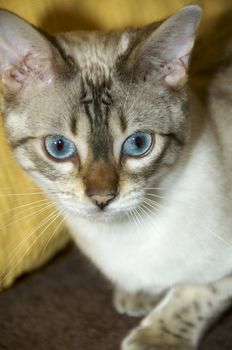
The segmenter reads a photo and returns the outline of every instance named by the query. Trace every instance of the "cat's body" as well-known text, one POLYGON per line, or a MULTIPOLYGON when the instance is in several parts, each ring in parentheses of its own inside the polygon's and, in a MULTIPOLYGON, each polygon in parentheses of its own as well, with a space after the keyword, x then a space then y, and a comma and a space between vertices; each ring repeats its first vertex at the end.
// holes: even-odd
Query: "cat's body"
MULTIPOLYGON (((47 38, 17 17, 4 11, 0 13, 0 28, 3 38, 0 44, 0 73, 4 88, 5 125, 11 145, 20 163, 51 196, 58 207, 67 212, 66 221, 76 242, 81 249, 116 287, 115 304, 118 311, 134 314, 153 309, 158 294, 167 293, 166 298, 145 318, 140 327, 131 333, 122 345, 124 350, 184 350, 196 348, 203 331, 217 315, 224 310, 232 293, 232 280, 229 276, 232 271, 231 161, 232 131, 230 97, 223 103, 224 113, 219 103, 225 95, 216 82, 212 92, 208 114, 202 110, 197 101, 185 87, 189 59, 201 11, 196 5, 184 9, 160 26, 152 25, 137 31, 130 30, 108 33, 73 33, 47 38), (17 29, 19 38, 11 35, 17 29)), ((229 83, 226 94, 231 97, 229 83)))

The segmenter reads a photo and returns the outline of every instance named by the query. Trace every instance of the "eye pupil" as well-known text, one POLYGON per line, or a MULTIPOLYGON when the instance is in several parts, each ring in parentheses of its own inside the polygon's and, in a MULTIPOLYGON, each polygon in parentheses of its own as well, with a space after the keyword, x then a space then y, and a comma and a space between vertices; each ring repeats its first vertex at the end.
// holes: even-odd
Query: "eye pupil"
POLYGON ((56 141, 56 148, 58 152, 59 150, 59 152, 63 150, 64 145, 64 141, 62 139, 58 139, 60 140, 56 141))
POLYGON ((138 137, 135 138, 135 143, 137 147, 137 148, 141 148, 143 146, 143 142, 142 138, 138 136, 138 137))

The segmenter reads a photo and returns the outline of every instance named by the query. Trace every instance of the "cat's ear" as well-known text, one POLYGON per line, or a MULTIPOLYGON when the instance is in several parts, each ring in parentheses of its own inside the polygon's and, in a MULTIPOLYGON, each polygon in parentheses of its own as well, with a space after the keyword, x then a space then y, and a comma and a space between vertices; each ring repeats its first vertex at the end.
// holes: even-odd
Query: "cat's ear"
POLYGON ((37 30, 31 25, 13 13, 1 9, 0 14, 0 80, 8 91, 12 93, 16 93, 22 89, 22 87, 30 85, 30 82, 49 84, 53 78, 51 66, 53 54, 52 51, 52 44, 37 30))
POLYGON ((165 21, 156 29, 151 32, 146 39, 142 39, 138 46, 135 48, 132 59, 134 71, 145 79, 148 77, 151 79, 163 79, 167 85, 174 89, 177 89, 183 86, 186 82, 189 63, 191 52, 194 44, 195 34, 201 17, 202 11, 200 7, 196 5, 191 5, 185 7, 176 14, 165 21))

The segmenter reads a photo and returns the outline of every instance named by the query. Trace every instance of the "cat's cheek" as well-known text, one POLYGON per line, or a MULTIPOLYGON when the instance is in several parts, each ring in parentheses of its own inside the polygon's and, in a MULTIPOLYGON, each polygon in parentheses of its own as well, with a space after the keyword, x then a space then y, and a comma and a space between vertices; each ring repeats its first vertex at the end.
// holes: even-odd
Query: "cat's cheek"
POLYGON ((34 169, 34 162, 28 156, 28 151, 26 149, 18 147, 14 152, 16 158, 19 164, 20 164, 24 171, 30 172, 30 169, 34 169))
POLYGON ((30 172, 29 170, 29 174, 35 183, 44 190, 45 193, 48 193, 52 190, 50 189, 56 190, 56 188, 54 186, 54 181, 51 180, 46 177, 47 176, 38 171, 36 171, 30 172))
POLYGON ((8 114, 6 118, 4 118, 4 124, 7 135, 10 141, 10 143, 14 143, 16 139, 17 140, 27 136, 28 135, 27 122, 27 117, 28 119, 27 113, 18 113, 13 111, 8 114))
POLYGON ((22 169, 33 179, 35 183, 46 191, 49 188, 53 188, 54 184, 54 183, 41 173, 39 169, 37 169, 34 163, 30 158, 28 155, 28 151, 26 149, 22 148, 17 148, 14 152, 16 158, 22 169))
POLYGON ((63 177, 65 179, 70 179, 77 176, 78 172, 78 168, 74 163, 70 161, 60 162, 54 162, 51 160, 49 160, 49 163, 53 166, 54 170, 55 173, 57 168, 57 181, 63 177))

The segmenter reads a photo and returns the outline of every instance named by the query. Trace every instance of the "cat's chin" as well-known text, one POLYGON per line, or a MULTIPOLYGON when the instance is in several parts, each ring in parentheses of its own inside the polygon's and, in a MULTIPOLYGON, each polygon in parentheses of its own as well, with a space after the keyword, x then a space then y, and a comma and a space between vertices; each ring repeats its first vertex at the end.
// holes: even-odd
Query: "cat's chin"
POLYGON ((72 209, 70 210, 69 210, 71 215, 75 214, 76 217, 79 217, 87 221, 104 222, 104 223, 109 222, 117 221, 121 219, 121 220, 127 217, 127 213, 124 211, 99 211, 101 210, 97 211, 85 212, 73 209, 72 209))

